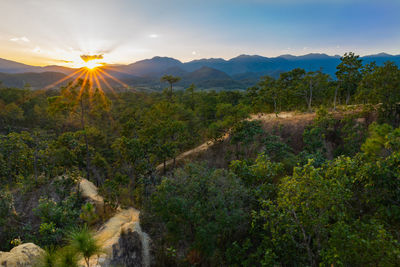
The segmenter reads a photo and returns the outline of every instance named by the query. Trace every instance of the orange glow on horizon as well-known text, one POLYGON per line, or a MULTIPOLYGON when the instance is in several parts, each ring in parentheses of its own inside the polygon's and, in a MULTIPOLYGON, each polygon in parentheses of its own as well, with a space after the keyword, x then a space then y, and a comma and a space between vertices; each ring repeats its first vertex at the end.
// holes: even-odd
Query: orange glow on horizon
POLYGON ((82 67, 68 75, 57 81, 45 87, 43 91, 44 92, 49 89, 53 88, 59 85, 63 82, 68 82, 68 86, 65 88, 67 91, 74 86, 76 86, 81 79, 81 85, 76 99, 80 99, 85 91, 87 89, 88 96, 90 101, 93 101, 93 97, 96 92, 100 93, 101 99, 105 100, 105 95, 102 84, 115 96, 118 97, 115 91, 110 83, 112 81, 128 89, 131 89, 129 85, 121 81, 106 71, 107 67, 101 63, 93 62, 92 61, 85 62, 86 66, 82 67))
POLYGON ((103 65, 102 63, 96 62, 96 60, 91 60, 89 61, 84 63, 84 67, 88 69, 89 70, 93 70, 103 65))

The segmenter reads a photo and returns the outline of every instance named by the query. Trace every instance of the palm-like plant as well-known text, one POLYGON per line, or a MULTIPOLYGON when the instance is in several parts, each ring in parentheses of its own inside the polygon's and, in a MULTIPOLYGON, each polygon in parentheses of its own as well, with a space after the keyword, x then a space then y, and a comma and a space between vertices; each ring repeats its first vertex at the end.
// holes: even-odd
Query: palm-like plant
POLYGON ((57 258, 56 256, 55 249, 54 247, 47 247, 44 252, 40 257, 35 265, 37 267, 55 267, 57 258))
POLYGON ((82 255, 86 263, 87 267, 90 267, 90 263, 89 261, 92 256, 100 254, 102 250, 96 239, 94 238, 93 233, 89 230, 87 226, 82 227, 84 228, 74 230, 70 233, 69 238, 69 243, 70 247, 78 253, 82 255))
POLYGON ((79 260, 77 252, 75 249, 69 246, 67 246, 59 250, 57 264, 58 267, 78 267, 78 260, 79 260))

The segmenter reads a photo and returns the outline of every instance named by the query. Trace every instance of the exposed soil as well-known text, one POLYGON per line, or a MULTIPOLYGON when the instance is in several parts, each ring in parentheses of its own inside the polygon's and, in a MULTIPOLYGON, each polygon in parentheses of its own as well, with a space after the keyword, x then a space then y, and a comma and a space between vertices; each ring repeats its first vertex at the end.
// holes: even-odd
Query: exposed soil
MULTIPOLYGON (((312 113, 283 112, 276 115, 275 113, 263 114, 255 114, 250 116, 249 120, 257 120, 261 121, 262 127, 266 134, 270 134, 280 136, 284 142, 288 144, 296 154, 303 149, 303 135, 304 129, 314 121, 316 114, 312 113)), ((235 159, 234 147, 229 143, 229 134, 227 133, 219 142, 210 141, 206 142, 196 147, 181 154, 176 158, 175 167, 183 166, 185 163, 193 161, 205 161, 209 166, 219 168, 227 167, 230 161, 235 159)), ((361 113, 361 109, 354 108, 354 110, 338 111, 331 113, 335 119, 340 119, 347 115, 361 113)), ((252 147, 246 149, 248 152, 247 157, 255 156, 263 150, 262 144, 256 142, 252 147)), ((377 118, 374 113, 367 113, 361 120, 368 125, 377 118)), ((174 163, 172 159, 166 162, 167 170, 172 168, 174 163)), ((163 172, 164 164, 159 164, 156 169, 159 173, 163 172)))

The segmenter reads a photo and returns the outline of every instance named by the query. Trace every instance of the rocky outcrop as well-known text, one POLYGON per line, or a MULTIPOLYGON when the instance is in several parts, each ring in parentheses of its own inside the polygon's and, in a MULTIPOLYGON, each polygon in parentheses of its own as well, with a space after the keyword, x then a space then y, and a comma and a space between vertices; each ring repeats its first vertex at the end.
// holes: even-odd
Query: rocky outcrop
MULTIPOLYGON (((139 211, 133 208, 126 209, 118 209, 116 214, 112 217, 95 233, 95 237, 101 245, 104 253, 95 257, 90 260, 90 266, 100 266, 104 267, 113 266, 124 266, 128 267, 133 266, 141 266, 146 267, 150 266, 149 238, 147 234, 142 232, 139 221, 139 211)), ((96 211, 104 210, 104 202, 102 197, 98 194, 97 187, 92 183, 86 179, 82 179, 79 184, 81 195, 96 206, 96 211)))
POLYGON ((147 234, 142 231, 139 222, 139 211, 131 208, 125 210, 121 210, 101 227, 96 234, 95 237, 102 246, 104 253, 98 257, 94 257, 91 261, 91 266, 97 266, 99 265, 103 267, 120 266, 141 266, 146 267, 150 266, 149 238, 147 234), (132 261, 136 264, 131 265, 132 261))
POLYGON ((81 179, 79 183, 79 189, 81 193, 83 198, 84 198, 89 202, 94 205, 97 215, 101 218, 106 218, 108 214, 112 214, 112 208, 104 204, 104 201, 102 196, 98 194, 98 190, 96 186, 91 182, 86 179, 81 179))
POLYGON ((13 248, 10 252, 0 252, 0 267, 29 267, 34 266, 39 257, 44 251, 38 246, 32 243, 26 243, 13 248))
POLYGON ((136 232, 134 232, 130 229, 126 232, 122 232, 119 239, 118 243, 113 245, 113 253, 111 261, 111 265, 116 266, 143 266, 143 257, 142 253, 137 253, 143 251, 143 247, 140 235, 136 232))

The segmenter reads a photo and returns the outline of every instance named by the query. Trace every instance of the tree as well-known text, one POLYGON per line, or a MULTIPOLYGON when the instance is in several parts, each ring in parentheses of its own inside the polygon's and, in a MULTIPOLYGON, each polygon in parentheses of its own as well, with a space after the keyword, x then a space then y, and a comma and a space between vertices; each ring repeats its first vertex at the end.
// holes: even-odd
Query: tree
POLYGON ((86 263, 87 267, 90 267, 90 258, 93 256, 97 255, 102 252, 102 250, 96 239, 94 237, 92 233, 87 227, 87 226, 82 227, 84 228, 73 230, 69 235, 69 246, 75 250, 78 253, 82 255, 86 263))
POLYGON ((168 95, 169 95, 170 101, 172 101, 173 91, 173 84, 174 84, 180 81, 181 79, 180 77, 176 77, 171 75, 165 75, 161 78, 161 82, 167 82, 169 84, 170 88, 168 95))
POLYGON ((57 114, 61 113, 65 115, 70 115, 75 114, 79 116, 80 123, 84 138, 86 153, 86 175, 88 180, 90 177, 90 157, 89 144, 86 126, 88 118, 88 115, 98 115, 99 112, 106 111, 109 109, 110 103, 103 93, 99 88, 93 89, 91 84, 81 79, 79 79, 77 83, 70 82, 67 86, 61 88, 61 95, 59 96, 49 98, 49 112, 53 114, 57 114))
POLYGON ((196 86, 193 84, 191 84, 186 90, 186 91, 190 96, 190 106, 192 110, 193 112, 195 108, 195 104, 194 95, 196 86))
POLYGON ((18 178, 28 178, 32 173, 34 169, 34 154, 33 150, 28 145, 33 142, 32 136, 28 132, 24 131, 20 133, 13 132, 5 136, 0 136, 0 162, 3 161, 5 165, 0 170, 0 177, 3 179, 7 177, 9 183, 13 183, 17 181, 18 178))
POLYGON ((78 261, 79 261, 78 255, 76 251, 72 248, 69 246, 67 246, 62 248, 57 251, 57 267, 79 267, 78 261))
POLYGON ((242 146, 244 150, 244 156, 249 157, 248 153, 250 150, 251 145, 255 142, 257 137, 261 136, 264 132, 261 126, 261 121, 251 121, 245 120, 240 122, 236 123, 232 129, 230 135, 230 143, 235 145, 236 149, 236 159, 240 159, 240 146, 242 146))
POLYGON ((364 77, 359 88, 359 94, 368 99, 369 102, 373 104, 381 104, 380 109, 382 117, 388 121, 397 124, 400 120, 399 115, 400 89, 400 71, 394 62, 387 61, 383 66, 379 67, 372 65, 364 77))
MULTIPOLYGON (((345 101, 346 105, 348 105, 351 97, 356 91, 358 85, 362 77, 361 75, 362 61, 359 57, 352 52, 348 53, 345 53, 343 57, 341 57, 341 63, 336 67, 337 69, 336 75, 339 81, 339 87, 346 96, 345 101)), ((337 91, 335 91, 334 107, 336 107, 336 103, 337 91)))
POLYGON ((304 97, 307 107, 308 111, 311 112, 312 110, 312 104, 314 99, 319 98, 324 95, 324 91, 327 91, 329 79, 329 75, 323 74, 320 70, 315 72, 309 72, 303 77, 302 81, 299 85, 298 90, 299 95, 304 97))
POLYGON ((303 81, 306 74, 305 70, 300 68, 296 68, 288 72, 281 73, 279 78, 277 82, 278 82, 278 86, 282 92, 282 99, 281 104, 285 105, 285 109, 290 109, 296 107, 301 103, 298 97, 298 92, 301 87, 303 81))
POLYGON ((361 72, 362 72, 362 78, 357 88, 357 90, 356 99, 362 101, 363 104, 369 103, 367 102, 370 101, 370 95, 373 89, 373 85, 374 73, 378 67, 375 62, 374 60, 373 62, 366 64, 363 68, 361 72))
POLYGON ((212 262, 213 258, 223 254, 226 247, 230 245, 236 236, 240 235, 247 222, 248 214, 246 207, 248 199, 248 192, 237 177, 231 173, 221 170, 214 170, 198 164, 189 164, 183 169, 179 169, 173 177, 167 178, 158 186, 151 199, 151 204, 146 209, 151 209, 151 213, 147 210, 147 214, 151 214, 155 217, 144 218, 144 224, 149 223, 156 225, 158 221, 164 225, 159 229, 166 229, 161 231, 163 246, 184 249, 177 254, 188 256, 195 254, 199 255, 197 262, 190 262, 191 264, 212 262), (182 242, 188 243, 187 247, 181 248, 182 242))
POLYGON ((272 101, 273 109, 276 116, 278 116, 280 103, 282 102, 282 91, 277 85, 277 83, 275 79, 269 76, 264 76, 260 82, 259 85, 261 87, 260 92, 261 95, 262 93, 267 101, 272 101))
POLYGON ((35 266, 38 267, 56 267, 57 265, 57 258, 56 251, 54 247, 47 247, 36 263, 35 266))

